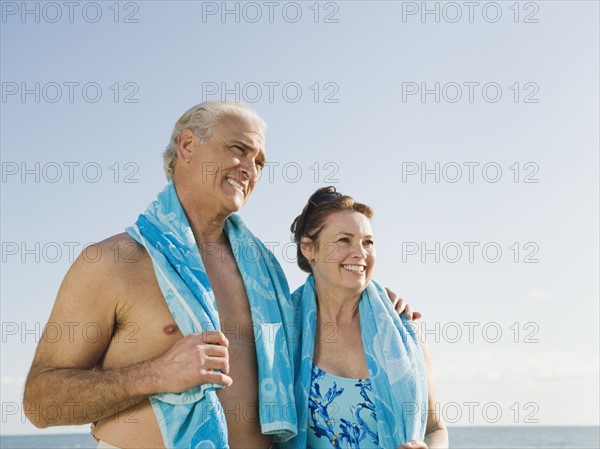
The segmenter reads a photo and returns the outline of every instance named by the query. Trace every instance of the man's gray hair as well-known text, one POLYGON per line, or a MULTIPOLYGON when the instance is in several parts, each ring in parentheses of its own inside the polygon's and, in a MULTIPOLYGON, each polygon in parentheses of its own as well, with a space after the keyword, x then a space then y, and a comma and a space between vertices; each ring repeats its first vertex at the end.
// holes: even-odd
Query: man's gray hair
POLYGON ((185 129, 189 129, 197 136, 200 141, 204 143, 210 138, 214 125, 221 117, 229 115, 235 115, 256 120, 259 122, 263 135, 266 130, 266 123, 255 111, 245 104, 231 101, 208 101, 194 106, 184 113, 177 122, 173 130, 170 142, 163 154, 164 169, 168 181, 173 178, 174 171, 177 160, 177 144, 180 133, 185 129))

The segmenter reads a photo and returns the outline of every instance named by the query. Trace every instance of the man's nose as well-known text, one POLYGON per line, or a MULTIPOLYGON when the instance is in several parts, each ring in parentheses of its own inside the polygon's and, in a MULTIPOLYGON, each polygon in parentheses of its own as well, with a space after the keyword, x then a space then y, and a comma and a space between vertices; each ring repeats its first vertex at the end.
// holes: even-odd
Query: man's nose
POLYGON ((239 165, 241 166, 241 170, 246 180, 247 179, 253 181, 257 180, 257 179, 259 175, 259 171, 254 161, 245 161, 247 162, 243 162, 239 165))

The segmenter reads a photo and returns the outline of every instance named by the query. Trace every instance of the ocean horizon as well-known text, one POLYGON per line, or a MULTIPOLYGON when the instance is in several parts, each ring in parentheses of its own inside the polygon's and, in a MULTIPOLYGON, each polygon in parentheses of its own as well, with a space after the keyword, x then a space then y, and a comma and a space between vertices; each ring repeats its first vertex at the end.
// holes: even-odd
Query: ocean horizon
MULTIPOLYGON (((460 449, 555 449, 559 448, 570 449, 600 449, 600 426, 449 426, 450 447, 460 449)), ((97 444, 90 434, 54 434, 50 435, 20 435, 0 436, 0 449, 95 449, 97 444)))

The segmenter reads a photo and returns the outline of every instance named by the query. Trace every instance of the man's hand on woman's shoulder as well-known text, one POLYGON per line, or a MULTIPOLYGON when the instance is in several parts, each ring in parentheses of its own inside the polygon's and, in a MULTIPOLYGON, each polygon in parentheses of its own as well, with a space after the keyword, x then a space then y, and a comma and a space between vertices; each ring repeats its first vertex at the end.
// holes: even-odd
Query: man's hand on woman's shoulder
POLYGON ((386 287, 386 290, 390 298, 395 309, 400 316, 404 313, 407 319, 412 320, 416 320, 422 317, 422 313, 415 311, 413 312, 411 308, 406 301, 401 298, 393 291, 386 287))

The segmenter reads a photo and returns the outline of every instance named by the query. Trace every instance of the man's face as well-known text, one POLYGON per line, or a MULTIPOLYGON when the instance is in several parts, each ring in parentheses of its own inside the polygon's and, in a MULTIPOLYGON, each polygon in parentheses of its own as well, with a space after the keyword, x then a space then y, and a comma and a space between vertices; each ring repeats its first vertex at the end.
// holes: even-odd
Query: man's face
POLYGON ((206 144, 194 139, 194 149, 191 164, 192 182, 194 186, 194 194, 202 195, 203 199, 216 207, 219 213, 230 214, 237 211, 245 204, 254 188, 265 162, 265 140, 259 123, 255 120, 246 117, 234 115, 229 115, 221 118, 214 124, 212 134, 206 144))

